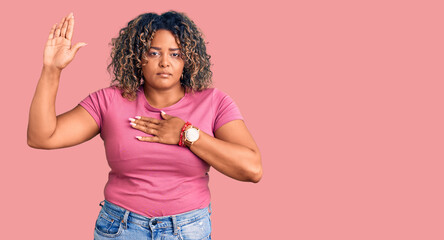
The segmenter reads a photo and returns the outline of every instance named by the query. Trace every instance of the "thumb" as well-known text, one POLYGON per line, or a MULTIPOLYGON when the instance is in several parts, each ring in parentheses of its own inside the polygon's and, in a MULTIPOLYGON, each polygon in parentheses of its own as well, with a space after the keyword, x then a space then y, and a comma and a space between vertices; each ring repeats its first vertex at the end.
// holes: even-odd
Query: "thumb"
POLYGON ((83 42, 78 42, 80 43, 77 43, 73 46, 71 50, 72 50, 74 55, 75 55, 80 48, 86 46, 87 44, 83 42))
POLYGON ((171 118, 173 116, 171 116, 167 114, 163 111, 161 111, 161 114, 162 118, 166 120, 171 118))

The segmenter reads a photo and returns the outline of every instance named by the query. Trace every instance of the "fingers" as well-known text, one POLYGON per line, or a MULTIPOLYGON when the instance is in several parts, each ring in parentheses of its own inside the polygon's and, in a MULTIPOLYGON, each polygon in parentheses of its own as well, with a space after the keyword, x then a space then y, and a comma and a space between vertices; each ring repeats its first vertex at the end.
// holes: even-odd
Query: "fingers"
POLYGON ((74 16, 71 12, 71 17, 69 18, 66 34, 66 38, 71 41, 72 40, 74 25, 74 16))
MULTIPOLYGON (((69 23, 69 22, 73 20, 73 13, 69 13, 66 17, 62 18, 61 22, 58 24, 57 25, 55 31, 53 35, 53 38, 62 37, 66 37, 68 27, 69 23)), ((72 36, 72 31, 71 33, 71 38, 72 36)))
POLYGON ((136 136, 136 137, 139 141, 150 142, 154 142, 159 143, 160 141, 160 139, 156 136, 151 137, 147 136, 136 136))
POLYGON ((131 126, 134 128, 144 132, 151 135, 156 136, 158 135, 158 130, 151 128, 150 128, 146 126, 134 124, 132 122, 131 126))
POLYGON ((163 111, 161 111, 161 115, 163 119, 167 120, 171 118, 173 117, 167 114, 163 111))
POLYGON ((161 122, 161 120, 153 118, 140 116, 136 116, 135 118, 143 121, 149 122, 155 124, 160 124, 161 122))
POLYGON ((150 118, 139 119, 129 118, 131 124, 132 123, 140 125, 143 125, 151 128, 158 129, 159 129, 160 125, 150 121, 150 118), (147 119, 149 120, 146 120, 147 119))
POLYGON ((154 118, 138 116, 134 118, 129 118, 131 127, 153 136, 137 136, 136 138, 141 141, 162 143, 167 144, 178 144, 180 136, 180 132, 183 125, 184 125, 184 121, 176 117, 172 117, 168 120, 161 120, 154 118))
POLYGON ((72 48, 73 53, 76 54, 78 50, 82 47, 86 46, 87 44, 83 42, 78 42, 80 43, 76 43, 72 48))
POLYGON ((72 13, 71 13, 66 17, 65 18, 65 19, 61 28, 61 37, 66 37, 66 35, 68 24, 72 16, 72 13))
POLYGON ((131 122, 130 125, 134 128, 144 132, 148 134, 157 136, 159 132, 158 133, 158 128, 159 126, 155 124, 149 123, 143 123, 137 122, 139 123, 133 122, 131 122))
POLYGON ((60 37, 61 29, 64 22, 66 18, 64 17, 60 23, 59 24, 58 23, 54 34, 54 38, 60 37))
POLYGON ((48 40, 53 39, 55 30, 57 25, 58 24, 54 24, 51 29, 48 37, 48 40))

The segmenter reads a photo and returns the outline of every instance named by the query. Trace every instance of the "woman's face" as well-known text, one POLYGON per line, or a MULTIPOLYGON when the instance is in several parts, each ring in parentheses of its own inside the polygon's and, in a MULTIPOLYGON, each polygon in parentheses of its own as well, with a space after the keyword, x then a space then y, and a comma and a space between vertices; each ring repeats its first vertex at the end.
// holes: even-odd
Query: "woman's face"
POLYGON ((170 31, 161 29, 162 30, 157 30, 151 42, 151 47, 146 54, 145 59, 142 65, 142 70, 146 85, 147 83, 151 88, 161 90, 166 90, 178 87, 180 89, 180 80, 183 70, 184 64, 179 47, 174 36, 170 31))

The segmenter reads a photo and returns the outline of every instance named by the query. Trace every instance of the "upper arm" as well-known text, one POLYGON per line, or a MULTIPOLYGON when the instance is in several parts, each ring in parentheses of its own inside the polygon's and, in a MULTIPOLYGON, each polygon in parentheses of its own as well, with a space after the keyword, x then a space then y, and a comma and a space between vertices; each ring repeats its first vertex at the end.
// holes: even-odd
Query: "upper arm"
POLYGON ((257 146, 253 138, 245 124, 243 120, 237 119, 239 120, 233 120, 225 124, 220 127, 214 132, 214 136, 219 139, 228 142, 240 145, 248 148, 257 154, 260 154, 257 146))
POLYGON ((224 141, 240 145, 248 148, 254 152, 259 155, 259 150, 252 136, 244 123, 243 118, 235 102, 230 96, 223 92, 215 88, 213 92, 214 109, 215 117, 213 129, 215 129, 214 136, 219 139, 224 141))
POLYGON ((50 149, 68 147, 76 145, 86 141, 96 136, 99 132, 99 127, 94 119, 87 110, 78 104, 76 107, 69 111, 57 116, 57 121, 56 128, 54 132, 51 136, 41 147, 46 149, 50 149))

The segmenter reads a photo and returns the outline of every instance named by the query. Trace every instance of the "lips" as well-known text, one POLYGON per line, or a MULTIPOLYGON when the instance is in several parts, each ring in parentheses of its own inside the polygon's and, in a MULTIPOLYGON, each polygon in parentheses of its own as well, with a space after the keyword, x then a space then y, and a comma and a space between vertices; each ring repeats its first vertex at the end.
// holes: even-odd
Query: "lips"
POLYGON ((168 72, 161 72, 156 74, 159 75, 161 77, 170 77, 172 74, 168 72))

